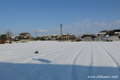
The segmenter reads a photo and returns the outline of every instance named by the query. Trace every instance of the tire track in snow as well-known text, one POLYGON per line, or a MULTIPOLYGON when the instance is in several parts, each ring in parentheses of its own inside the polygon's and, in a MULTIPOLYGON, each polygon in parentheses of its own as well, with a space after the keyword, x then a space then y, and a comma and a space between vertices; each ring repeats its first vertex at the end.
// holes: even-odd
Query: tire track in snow
MULTIPOLYGON (((51 52, 47 51, 46 50, 45 54, 40 54, 42 55, 34 57, 34 58, 38 58, 49 55, 50 54, 54 53, 57 54, 54 52, 62 51, 60 50, 64 51, 71 47, 73 47, 73 45, 69 45, 71 44, 68 45, 54 50, 51 50, 51 52), (65 47, 67 48, 64 48, 65 47), (47 53, 48 52, 50 53, 47 53)), ((20 63, 25 63, 31 61, 32 59, 31 58, 22 62, 20 63)))
POLYGON ((112 47, 114 46, 112 45, 113 46, 106 44, 103 45, 106 46, 115 51, 119 53, 120 55, 119 51, 120 52, 119 48, 120 50, 120 48, 116 46, 112 47), (115 47, 116 47, 116 48, 115 49, 115 47))
POLYGON ((77 59, 81 53, 85 50, 86 46, 84 47, 83 47, 81 51, 77 54, 73 60, 72 73, 72 80, 78 80, 78 77, 76 72, 77 72, 75 65, 77 60, 77 59))
MULTIPOLYGON (((54 55, 50 60, 55 58, 61 55, 62 55, 67 52, 72 52, 67 49, 64 50, 68 50, 59 55, 54 57, 54 55)), ((75 46, 73 45, 70 46, 66 48, 69 48, 75 46)), ((36 67, 36 69, 34 70, 36 70, 40 67, 36 67)), ((77 48, 79 47, 75 47, 74 50, 77 48)), ((29 72, 35 71, 33 70, 29 72)), ((84 46, 84 48, 85 48, 85 47, 84 46)), ((46 66, 46 68, 47 68, 47 67, 46 66)))
POLYGON ((68 45, 68 44, 57 48, 51 49, 44 52, 43 51, 44 54, 50 52, 54 52, 64 49, 64 47, 66 47, 70 46, 70 44, 68 45))
MULTIPOLYGON (((38 71, 40 68, 40 66, 34 67, 33 65, 32 70, 28 71, 30 72, 25 73, 25 75, 32 74, 34 72, 38 71)), ((75 46, 73 45, 70 46, 69 44, 69 47, 67 47, 67 48, 71 47, 75 46)), ((40 76, 38 73, 35 75, 39 77, 40 76)), ((67 49, 65 48, 67 51, 69 51, 67 49)), ((46 68, 48 67, 46 66, 45 66, 46 68)), ((64 49, 63 47, 62 49, 64 49)), ((32 60, 32 59, 31 58, 31 60, 32 60)), ((28 61, 29 61, 29 60, 28 59, 28 61)))
MULTIPOLYGON (((30 53, 30 52, 28 52, 31 49, 29 48, 31 45, 27 49, 24 50, 21 50, 25 48, 20 48, 20 50, 17 50, 17 52, 11 51, 12 54, 8 54, 8 55, 6 55, 7 57, 4 57, 0 59, 0 60, 5 60, 5 59, 8 59, 9 60, 11 58, 13 59, 13 56, 15 56, 14 60, 16 58, 24 57, 24 55, 25 53, 30 53), (21 53, 20 51, 22 51, 21 53), (17 54, 16 53, 17 53, 17 54), (16 55, 16 56, 15 55, 16 55)), ((49 51, 56 51, 60 49, 61 50, 62 49, 66 46, 69 46, 70 44, 66 44, 66 45, 57 48, 57 49, 56 48, 44 52, 44 53, 50 52, 49 51)), ((27 55, 29 57, 29 55, 27 55)), ((49 47, 51 47, 49 46, 49 47)), ((55 46, 55 45, 54 45, 55 46)), ((39 47, 39 46, 38 47, 39 47)), ((33 51, 33 50, 32 50, 33 51)))
MULTIPOLYGON (((61 53, 62 54, 57 54, 57 55, 49 59, 51 60, 62 55, 67 52, 68 53, 72 52, 71 51, 67 49, 67 50, 61 53)), ((73 51, 77 49, 77 47, 75 47, 71 50, 73 51)), ((73 45, 70 46, 73 47, 73 45)))
MULTIPOLYGON (((63 52, 59 54, 55 54, 57 53, 53 54, 56 55, 48 59, 51 60, 64 54, 67 52, 71 52, 70 51, 66 49, 64 50, 63 51, 63 52)), ((70 46, 69 47, 69 48, 73 46, 72 45, 70 46)), ((73 51, 75 49, 74 47, 73 51)), ((58 52, 58 51, 59 50, 55 51, 58 52)))
POLYGON ((74 66, 75 64, 75 63, 80 54, 83 52, 86 47, 83 47, 85 48, 81 48, 83 49, 78 53, 73 61, 74 66))
MULTIPOLYGON (((71 51, 70 52, 67 48, 66 51, 61 54, 57 56, 54 56, 50 59, 48 60, 51 60, 59 56, 65 54, 63 53, 69 52, 67 53, 71 52, 71 51)), ((35 68, 33 66, 34 69, 26 73, 31 73, 35 71, 39 71, 38 70, 40 67, 39 66, 35 68)), ((77 49, 78 49, 78 47, 74 47, 72 50, 73 51, 77 49)), ((67 47, 69 48, 75 46, 73 45, 69 46, 71 47, 67 47)), ((38 76, 40 75, 36 75, 36 78, 40 77, 38 76)), ((48 67, 46 66, 45 66, 46 68, 48 67)), ((39 74, 39 73, 40 72, 36 73, 39 74)))
MULTIPOLYGON (((17 52, 12 50, 10 53, 4 56, 2 56, 4 57, 0 59, 1 60, 8 59, 8 61, 11 57, 13 60, 13 56, 15 56, 15 58, 23 57, 25 53, 30 53, 28 51, 31 49, 29 47, 26 49, 25 50, 23 46, 23 48, 19 47, 21 49, 17 50, 17 52), (22 49, 23 49, 23 50, 22 51, 22 49), (21 51, 23 52, 20 52, 21 51), (6 56, 7 56, 7 57, 6 58, 6 56)), ((17 45, 16 47, 18 48, 17 45)), ((16 50, 15 48, 14 50, 16 50)))
MULTIPOLYGON (((93 75, 93 60, 94 62, 93 55, 93 42, 91 45, 92 49, 91 54, 91 61, 90 66, 88 70, 89 74, 88 72, 88 75, 93 75)), ((89 78, 87 79, 89 80, 89 78)))
MULTIPOLYGON (((34 55, 30 56, 30 53, 33 53, 30 51, 29 53, 29 48, 28 48, 24 50, 21 51, 23 52, 16 53, 18 54, 14 53, 9 55, 6 56, 8 57, 4 57, 0 59, 1 60, 7 60, 5 59, 9 60, 13 59, 12 60, 17 58, 17 59, 22 57, 23 59, 24 56, 28 57, 28 58, 33 56, 34 55), (28 55, 26 54, 24 53, 28 53, 28 55), (12 57, 15 56, 14 58, 12 57)), ((65 44, 65 45, 56 49, 56 48, 43 52, 45 53, 41 55, 43 56, 48 54, 46 53, 50 51, 56 52, 55 51, 61 50, 65 47, 71 45, 69 44, 65 44)), ((30 59, 26 61, 32 60, 33 59, 30 59)), ((20 63, 22 63, 21 61, 20 63)), ((32 51, 33 51, 33 50, 32 49, 32 51)))
POLYGON ((93 66, 93 60, 94 62, 93 57, 93 52, 94 52, 93 48, 93 44, 91 45, 92 49, 91 54, 92 52, 91 57, 91 61, 90 66, 93 66))
MULTIPOLYGON (((55 58, 60 56, 66 53, 66 52, 69 53, 72 51, 67 49, 66 51, 56 56, 54 56, 48 60, 50 60, 50 61, 55 58)), ((77 47, 75 47, 71 50, 73 51, 79 48, 77 47)), ((69 46, 71 47, 75 46, 73 45, 69 46)), ((77 46, 78 46, 78 45, 77 44, 77 46)), ((47 66, 46 67, 47 69, 47 66)), ((38 76, 39 78, 39 75, 38 76)))
POLYGON ((119 64, 113 56, 102 46, 100 44, 101 47, 104 51, 111 59, 111 61, 112 59, 115 64, 118 70, 120 71, 120 67, 119 69, 120 65, 119 64))

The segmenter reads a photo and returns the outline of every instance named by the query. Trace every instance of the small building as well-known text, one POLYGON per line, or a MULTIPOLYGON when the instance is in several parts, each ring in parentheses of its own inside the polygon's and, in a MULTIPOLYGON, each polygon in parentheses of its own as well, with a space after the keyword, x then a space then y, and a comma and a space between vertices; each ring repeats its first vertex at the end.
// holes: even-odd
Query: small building
POLYGON ((70 34, 66 33, 68 34, 64 34, 61 36, 61 40, 66 40, 64 41, 70 40, 74 40, 75 39, 75 35, 71 34, 70 34))
POLYGON ((51 36, 51 40, 59 40, 60 39, 60 35, 54 34, 52 35, 51 36))
POLYGON ((29 39, 33 37, 29 34, 31 33, 20 33, 19 35, 21 39, 29 39))
POLYGON ((115 32, 114 35, 116 36, 120 36, 120 32, 115 32))
POLYGON ((51 40, 51 36, 46 35, 41 38, 44 40, 51 40))
POLYGON ((98 35, 100 37, 104 37, 108 35, 110 35, 108 36, 112 35, 112 31, 108 30, 103 30, 99 32, 98 35))
POLYGON ((115 36, 116 36, 120 37, 120 29, 117 29, 113 30, 114 37, 115 36))
POLYGON ((106 32, 99 32, 98 35, 99 37, 103 37, 107 35, 106 32))

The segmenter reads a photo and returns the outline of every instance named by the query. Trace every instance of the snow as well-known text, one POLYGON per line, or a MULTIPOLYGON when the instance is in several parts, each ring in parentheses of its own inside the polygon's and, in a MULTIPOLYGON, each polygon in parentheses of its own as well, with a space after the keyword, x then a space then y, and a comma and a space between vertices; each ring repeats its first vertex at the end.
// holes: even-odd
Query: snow
POLYGON ((22 43, 6 44, 0 44, 0 80, 120 80, 120 44, 119 40, 118 42, 67 42, 47 41, 37 41, 35 42, 22 43), (40 52, 38 54, 34 54, 36 50, 40 52))

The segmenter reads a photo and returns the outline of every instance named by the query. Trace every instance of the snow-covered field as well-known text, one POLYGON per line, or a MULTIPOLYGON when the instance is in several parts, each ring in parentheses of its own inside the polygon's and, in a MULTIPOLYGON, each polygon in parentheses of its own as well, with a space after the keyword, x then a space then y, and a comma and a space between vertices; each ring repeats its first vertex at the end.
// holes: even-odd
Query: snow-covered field
POLYGON ((36 42, 23 43, 5 44, 0 44, 0 80, 120 80, 120 42, 67 42, 47 41, 38 41, 36 42), (34 53, 37 49, 39 52, 39 54, 34 54, 34 53))

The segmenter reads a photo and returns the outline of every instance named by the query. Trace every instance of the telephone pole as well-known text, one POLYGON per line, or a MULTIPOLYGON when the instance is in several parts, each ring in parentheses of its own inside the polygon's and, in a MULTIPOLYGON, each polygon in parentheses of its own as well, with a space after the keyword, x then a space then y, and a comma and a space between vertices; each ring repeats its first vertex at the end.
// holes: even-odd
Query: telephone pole
POLYGON ((60 24, 60 33, 62 37, 62 24, 60 24))

